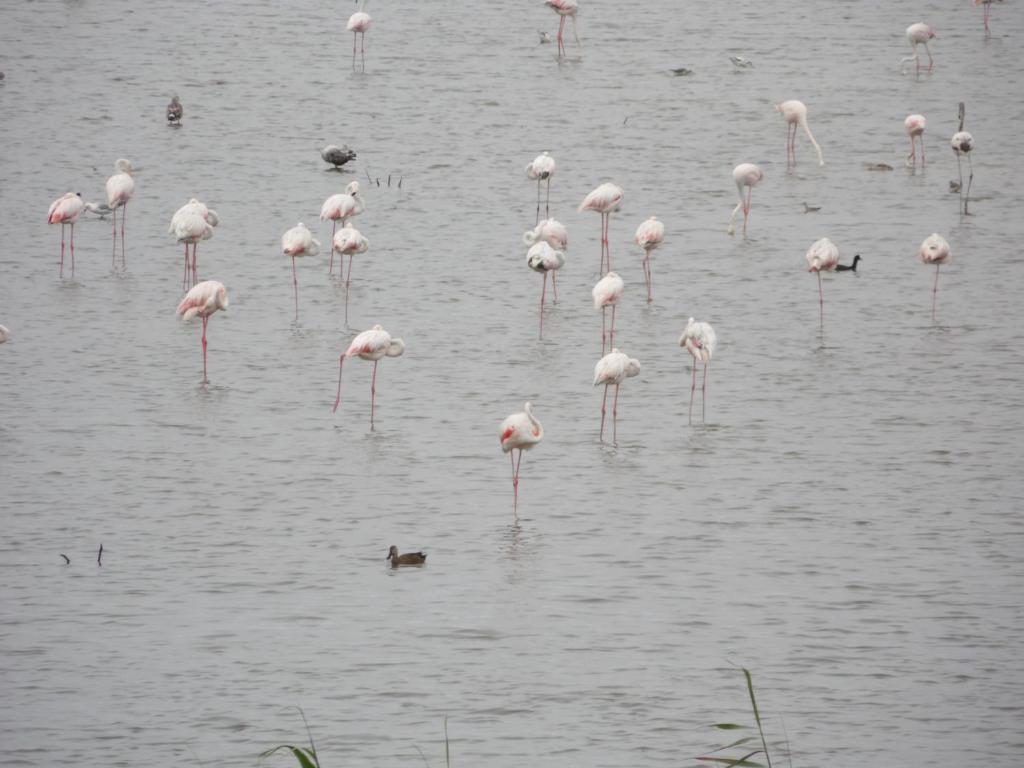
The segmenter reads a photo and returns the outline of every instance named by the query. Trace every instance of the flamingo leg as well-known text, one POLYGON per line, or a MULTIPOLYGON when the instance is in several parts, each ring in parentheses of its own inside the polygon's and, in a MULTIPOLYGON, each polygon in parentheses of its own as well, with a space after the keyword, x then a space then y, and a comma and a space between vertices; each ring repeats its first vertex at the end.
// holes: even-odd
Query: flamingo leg
POLYGON ((605 304, 602 308, 602 357, 605 353, 607 335, 606 332, 606 311, 607 307, 605 304))
POLYGON ((515 459, 513 455, 513 449, 509 450, 511 469, 511 475, 514 492, 514 513, 517 513, 518 479, 515 459))
MULTIPOLYGON (((74 276, 75 268, 75 258, 74 235, 74 231, 75 223, 73 220, 70 225, 70 246, 72 269, 72 276, 74 276)), ((63 230, 63 223, 62 228, 63 230)))
POLYGON ((535 227, 539 222, 540 201, 541 195, 541 185, 542 181, 538 176, 537 185, 537 201, 536 206, 535 227))
POLYGON ((565 17, 561 15, 560 20, 559 29, 557 37, 558 49, 558 54, 559 58, 565 55, 565 51, 563 37, 565 22, 565 17))
POLYGON ((203 384, 208 384, 207 371, 207 334, 208 316, 204 316, 202 319, 202 337, 203 357, 204 373, 203 384))
POLYGON ((616 304, 612 304, 611 323, 609 341, 609 346, 614 348, 614 336, 615 322, 616 304))
POLYGON ((821 280, 821 274, 820 269, 817 273, 819 288, 820 319, 820 323, 823 327, 823 292, 821 280))
POLYGON ((648 303, 653 302, 652 279, 651 265, 650 256, 650 252, 648 251, 645 256, 644 261, 648 294, 648 303))
POLYGON ((743 233, 745 238, 747 231, 747 225, 751 204, 752 186, 747 186, 747 193, 746 202, 743 209, 744 215, 744 226, 743 233))
POLYGON ((540 301, 540 322, 539 339, 542 339, 543 335, 543 315, 545 299, 547 278, 547 272, 543 272, 543 276, 542 293, 540 301))
POLYGON ((961 155, 958 151, 957 154, 959 182, 960 210, 962 212, 964 208, 963 181, 961 155))
POLYGON ((117 231, 116 221, 117 215, 117 208, 115 207, 112 211, 112 267, 115 263, 116 257, 117 231))
POLYGON ((198 276, 197 265, 197 252, 198 240, 192 244, 192 273, 193 285, 199 282, 198 276))
POLYGON ((906 165, 916 167, 916 158, 915 139, 913 135, 910 136, 911 146, 911 152, 907 155, 906 165))
POLYGON ((184 290, 188 285, 189 261, 189 252, 188 243, 184 242, 184 260, 183 277, 182 286, 184 290))
POLYGON ((935 276, 933 286, 932 320, 935 321, 937 291, 937 289, 939 274, 940 264, 937 263, 936 266, 935 276))
POLYGON ((921 148, 922 158, 922 169, 925 167, 926 161, 924 140, 922 134, 919 138, 921 148))
POLYGON ((603 235, 604 239, 604 245, 607 261, 607 271, 612 271, 612 266, 610 253, 609 236, 610 213, 603 214, 604 222, 604 231, 603 235))
POLYGON ((333 244, 336 231, 337 219, 332 220, 331 252, 330 256, 329 273, 330 275, 333 271, 333 265, 335 250, 336 250, 333 244))
POLYGON ((295 257, 293 254, 292 258, 293 268, 293 283, 294 287, 295 309, 295 322, 299 321, 298 320, 298 305, 297 282, 297 275, 295 257))
POLYGON ((122 257, 122 267, 125 263, 125 226, 127 207, 127 203, 125 203, 122 208, 121 235, 122 257))
POLYGON ((371 382, 371 430, 374 430, 374 417, 375 395, 376 390, 375 387, 377 368, 379 361, 374 361, 374 367, 371 382))
POLYGON ((706 362, 704 365, 704 372, 702 384, 702 423, 706 422, 706 392, 707 380, 708 366, 706 362))
POLYGON ((345 311, 345 321, 347 327, 348 321, 349 290, 351 270, 352 266, 353 254, 349 253, 349 261, 346 279, 345 311))
POLYGON ((989 18, 991 3, 983 3, 983 10, 984 28, 986 33, 990 33, 989 22, 989 18))
POLYGON ((617 446, 617 402, 619 391, 619 384, 616 384, 615 393, 613 403, 613 444, 617 446))
POLYGON ((928 70, 930 73, 933 69, 933 59, 932 55, 930 51, 930 47, 927 41, 925 41, 924 44, 926 51, 928 55, 929 63, 928 70))
POLYGON ((558 299, 557 294, 557 280, 556 282, 557 272, 552 270, 551 275, 552 280, 554 295, 554 303, 557 303, 558 299))
POLYGON ((550 217, 549 209, 550 195, 550 174, 546 180, 545 210, 545 214, 547 219, 551 218, 550 217))
POLYGON ((361 33, 361 55, 362 71, 365 72, 365 31, 361 33))
POLYGON ((332 409, 332 413, 335 413, 340 403, 341 387, 342 379, 343 365, 345 358, 345 354, 342 354, 339 359, 339 377, 336 401, 332 409))
POLYGON ((64 276, 63 275, 63 269, 65 249, 65 226, 64 222, 61 222, 61 247, 60 270, 60 277, 64 276))
POLYGON ((517 496, 521 462, 523 453, 523 449, 519 449, 518 456, 515 466, 514 477, 514 510, 517 515, 517 496))
POLYGON ((357 49, 357 35, 358 33, 354 31, 353 34, 353 46, 352 65, 352 69, 355 70, 355 65, 357 49))
POLYGON ((973 180, 973 164, 970 153, 968 153, 969 173, 967 188, 964 198, 964 214, 968 215, 969 196, 971 187, 973 180))
POLYGON ((609 384, 605 384, 604 394, 603 396, 601 410, 601 418, 600 439, 603 443, 603 431, 605 422, 606 410, 606 404, 609 384))
POLYGON ((692 425, 692 409, 696 380, 696 361, 694 360, 692 367, 692 374, 691 393, 689 409, 688 423, 692 425))

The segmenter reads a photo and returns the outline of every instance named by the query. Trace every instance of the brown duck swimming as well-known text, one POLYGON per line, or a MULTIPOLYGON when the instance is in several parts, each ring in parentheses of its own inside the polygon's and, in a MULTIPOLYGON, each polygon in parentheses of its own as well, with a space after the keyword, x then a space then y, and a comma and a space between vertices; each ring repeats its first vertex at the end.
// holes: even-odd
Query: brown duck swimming
POLYGON ((422 552, 407 553, 400 555, 397 546, 391 545, 387 558, 391 561, 392 567, 398 567, 404 565, 420 565, 425 563, 427 555, 422 552))

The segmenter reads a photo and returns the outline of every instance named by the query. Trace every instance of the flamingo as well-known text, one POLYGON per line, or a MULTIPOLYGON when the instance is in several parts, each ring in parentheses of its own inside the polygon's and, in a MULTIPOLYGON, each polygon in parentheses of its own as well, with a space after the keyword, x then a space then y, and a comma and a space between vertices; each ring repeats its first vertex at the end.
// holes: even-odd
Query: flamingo
POLYGON ((963 130, 965 111, 964 102, 959 103, 959 125, 958 132, 954 134, 951 140, 951 146, 957 158, 960 181, 959 188, 961 195, 962 211, 964 215, 968 215, 969 192, 973 179, 973 166, 970 154, 974 147, 973 135, 963 130), (962 192, 963 186, 961 155, 966 155, 969 163, 969 177, 966 192, 962 192))
POLYGON ((905 119, 904 124, 906 132, 910 138, 911 144, 911 151, 907 158, 906 163, 909 167, 912 165, 916 167, 916 139, 920 139, 922 158, 922 169, 925 165, 925 149, 923 139, 926 123, 925 117, 919 114, 911 114, 905 119))
POLYGON ((923 22, 919 22, 909 26, 906 30, 906 36, 908 41, 912 48, 912 55, 901 59, 901 72, 905 69, 905 62, 914 61, 916 66, 916 72, 920 73, 920 62, 917 49, 918 45, 923 43, 929 58, 928 71, 933 70, 933 60, 928 41, 937 36, 935 30, 927 24, 923 22))
POLYGON ((839 261, 839 250, 831 240, 826 237, 820 239, 811 245, 805 256, 809 267, 808 271, 817 273, 819 287, 820 307, 820 321, 823 325, 823 293, 821 281, 821 271, 835 271, 839 261))
POLYGON ((546 219, 549 215, 550 180, 556 168, 555 161, 545 150, 541 155, 537 156, 526 168, 526 174, 529 179, 537 181, 537 204, 535 224, 539 224, 540 198, 541 181, 547 181, 546 191, 545 208, 546 219))
POLYGON ((385 357, 397 357, 402 355, 405 349, 405 345, 402 339, 394 338, 377 323, 372 329, 359 333, 353 340, 345 353, 340 356, 339 363, 339 378, 337 396, 332 412, 336 412, 340 402, 343 364, 346 358, 357 356, 365 360, 372 360, 374 364, 373 373, 371 381, 371 431, 374 427, 375 382, 378 362, 385 357))
POLYGON ((607 395, 609 385, 615 385, 615 395, 613 403, 613 443, 617 444, 617 401, 620 384, 627 378, 637 376, 641 370, 641 366, 638 360, 630 358, 615 347, 611 352, 601 358, 595 366, 594 377, 594 386, 605 385, 601 411, 602 415, 600 438, 603 443, 603 432, 605 420, 607 395))
POLYGON ((61 223, 61 246, 60 277, 63 277, 63 270, 65 247, 65 225, 70 223, 70 245, 72 265, 72 276, 74 272, 74 226, 80 215, 84 209, 85 205, 80 193, 69 192, 53 202, 49 208, 47 216, 48 224, 61 223))
POLYGON ((716 344, 716 335, 712 326, 705 322, 697 322, 691 316, 679 340, 679 345, 686 348, 693 358, 691 392, 688 423, 692 424, 692 409, 696 380, 696 365, 701 362, 704 366, 704 373, 702 383, 702 421, 706 419, 706 390, 708 365, 713 355, 716 344))
POLYGON ((642 263, 648 295, 648 303, 653 302, 650 257, 651 252, 661 245, 664 239, 664 225, 656 217, 652 216, 640 224, 635 233, 635 241, 644 251, 644 257, 642 263))
MULTIPOLYGON (((976 6, 980 4, 984 6, 983 11, 984 27, 986 34, 990 34, 989 21, 990 12, 993 0, 973 0, 973 4, 976 6)), ((1002 0, 998 1, 1002 3, 1002 0)))
POLYGON ((207 326, 210 316, 218 310, 226 310, 229 304, 225 286, 220 282, 213 280, 209 280, 197 284, 190 289, 177 307, 176 314, 182 317, 184 321, 188 321, 198 315, 202 320, 202 337, 204 376, 202 383, 208 384, 207 371, 207 326))
POLYGON ((6 326, 0 325, 0 344, 5 343, 11 338, 11 334, 9 330, 6 326))
POLYGON ((608 226, 610 213, 620 210, 623 194, 623 190, 614 184, 610 183, 603 183, 588 194, 580 205, 578 211, 593 210, 599 212, 602 218, 602 233, 601 237, 602 249, 600 272, 602 275, 606 273, 605 266, 606 257, 608 266, 607 272, 611 270, 610 252, 608 245, 608 226))
POLYGON ((935 317, 936 299, 940 265, 948 263, 952 260, 949 243, 937 233, 933 233, 923 241, 919 249, 919 255, 922 262, 926 264, 935 264, 936 268, 933 290, 932 318, 934 323, 935 317))
POLYGON ((188 284, 190 268, 189 257, 189 244, 192 244, 191 273, 191 280, 194 285, 198 279, 197 270, 197 245, 200 240, 210 239, 213 233, 213 228, 219 224, 219 218, 217 213, 195 198, 191 198, 188 203, 178 209, 172 217, 167 232, 175 234, 176 242, 185 244, 183 285, 188 284))
POLYGON ((346 29, 353 33, 353 47, 352 68, 355 69, 356 47, 356 36, 362 34, 362 42, 361 51, 363 72, 365 69, 365 33, 371 27, 372 21, 370 15, 365 10, 368 0, 361 0, 359 10, 350 16, 346 29))
POLYGON ((542 240, 533 245, 527 252, 527 264, 533 270, 543 274, 544 279, 540 304, 540 325, 539 338, 542 339, 543 333, 543 313, 545 300, 547 276, 550 271, 554 285, 556 272, 565 265, 565 255, 564 251, 554 249, 547 241, 542 240))
POLYGON ((502 451, 509 454, 512 461, 512 481, 514 492, 514 513, 517 514, 519 472, 523 450, 529 450, 543 439, 544 431, 542 425, 533 414, 531 402, 525 402, 524 411, 510 415, 501 423, 499 432, 502 451), (514 449, 519 451, 518 460, 514 459, 511 454, 514 449))
POLYGON ((134 192, 135 186, 132 163, 128 159, 119 158, 114 164, 115 174, 108 178, 106 182, 106 188, 108 204, 112 211, 113 225, 113 240, 114 254, 116 258, 117 209, 122 208, 121 236, 122 252, 122 264, 124 260, 124 233, 127 204, 134 192))
MULTIPOLYGON (((335 235, 338 221, 345 223, 353 216, 361 214, 365 208, 363 197, 359 193, 360 186, 358 181, 352 181, 346 187, 345 192, 330 196, 323 203, 320 214, 320 221, 332 220, 332 228, 331 241, 333 242, 335 235)), ((333 251, 332 249, 329 272, 333 272, 333 251)))
POLYGON ((609 347, 614 346, 615 311, 624 289, 624 283, 621 277, 615 272, 610 272, 597 282, 592 290, 592 295, 595 309, 600 309, 602 313, 602 356, 605 352, 605 344, 607 337, 609 347), (606 308, 612 306, 611 328, 606 338, 605 326, 606 308))
POLYGON ((578 47, 582 47, 577 34, 577 18, 578 4, 577 0, 545 0, 545 5, 549 7, 560 16, 560 21, 559 30, 557 35, 558 49, 558 55, 560 58, 566 55, 563 37, 565 22, 567 16, 572 18, 573 28, 573 35, 578 47))
POLYGON ((342 262, 345 255, 349 255, 349 265, 345 284, 346 290, 345 313, 345 321, 348 322, 348 302, 352 260, 353 255, 365 253, 369 247, 369 241, 359 231, 352 227, 351 222, 345 222, 344 226, 333 236, 332 245, 332 262, 334 251, 338 252, 342 262))
POLYGON ((557 250, 567 250, 568 242, 567 228, 557 220, 551 218, 539 221, 534 229, 524 233, 523 238, 524 244, 531 246, 540 241, 545 241, 553 248, 557 250))
POLYGON ((733 175, 737 190, 739 201, 732 213, 727 233, 733 236, 735 232, 734 221, 738 212, 742 209, 744 216, 743 233, 746 237, 747 222, 751 205, 751 197, 752 187, 763 179, 763 172, 757 165, 750 163, 742 163, 734 168, 733 175), (747 191, 745 198, 743 190, 745 186, 747 191))
POLYGON ((169 126, 180 127, 183 114, 183 108, 177 93, 172 95, 171 101, 166 108, 166 116, 169 126))
POLYGON ((320 248, 320 242, 312 237, 311 231, 301 222, 294 227, 285 232, 281 240, 283 254, 292 258, 293 268, 293 279, 295 295, 295 321, 298 322, 297 276, 295 259, 300 256, 314 256, 319 254, 320 248))
POLYGON ((824 162, 821 149, 809 129, 807 118, 807 106, 799 100, 789 100, 775 105, 775 109, 781 113, 787 123, 787 160, 790 165, 795 165, 795 142, 797 127, 802 127, 817 153, 819 161, 819 166, 823 166, 824 162))

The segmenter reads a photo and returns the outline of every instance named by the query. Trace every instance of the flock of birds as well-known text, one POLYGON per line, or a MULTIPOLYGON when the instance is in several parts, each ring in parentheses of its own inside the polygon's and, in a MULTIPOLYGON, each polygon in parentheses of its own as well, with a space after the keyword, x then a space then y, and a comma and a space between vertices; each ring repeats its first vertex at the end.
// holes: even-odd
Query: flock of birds
MULTIPOLYGON (((587 195, 578 207, 601 214, 600 278, 592 290, 594 307, 602 313, 602 356, 595 366, 593 384, 604 387, 601 409, 600 440, 604 435, 609 390, 614 387, 612 407, 612 441, 617 441, 618 388, 628 379, 639 375, 642 364, 615 346, 615 314, 624 291, 624 280, 613 270, 608 235, 610 216, 620 209, 624 191, 613 183, 603 183, 587 195)), ((211 315, 230 306, 225 285, 217 280, 198 281, 198 243, 211 237, 220 217, 195 197, 174 213, 167 231, 184 247, 183 289, 185 293, 175 312, 185 320, 202 320, 203 384, 207 384, 207 327, 211 315)), ((550 214, 550 186, 556 170, 555 159, 546 150, 526 166, 526 178, 536 182, 536 213, 534 227, 523 234, 529 268, 543 275, 538 336, 542 338, 548 274, 557 301, 557 272, 566 264, 567 228, 550 214)), ((136 189, 132 162, 122 158, 115 161, 113 174, 106 181, 106 203, 86 203, 80 193, 68 192, 50 204, 46 222, 61 225, 60 275, 63 279, 66 247, 69 243, 72 276, 75 268, 75 225, 84 211, 112 218, 113 261, 117 259, 119 210, 121 257, 124 261, 126 208, 136 189)), ((369 240, 353 227, 351 219, 366 210, 358 181, 351 181, 342 192, 328 197, 321 206, 320 221, 332 221, 330 274, 333 270, 335 253, 339 255, 339 275, 346 255, 346 322, 353 257, 370 249, 369 240)), ((373 430, 377 367, 382 358, 402 356, 405 343, 378 325, 357 334, 339 360, 338 388, 333 410, 340 406, 344 360, 355 357, 372 362, 370 424, 373 430)), ((523 410, 503 420, 499 432, 502 451, 510 455, 515 510, 517 506, 521 455, 543 441, 544 430, 528 401, 523 410)), ((703 366, 702 413, 706 415, 707 371, 716 349, 716 334, 711 324, 690 318, 678 341, 693 359, 689 412, 691 422, 699 366, 703 366)), ((848 265, 840 264, 838 247, 828 238, 820 238, 806 251, 807 270, 818 275, 820 322, 824 323, 824 301, 821 272, 856 271, 860 255, 848 265)), ((787 167, 796 164, 796 134, 801 128, 816 151, 819 166, 825 164, 822 150, 809 128, 805 103, 791 99, 775 106, 787 124, 787 167)), ((283 233, 280 251, 291 259, 296 322, 299 308, 296 258, 319 255, 321 244, 302 222, 283 233)), ((959 129, 950 140, 960 168, 960 214, 967 215, 973 168, 970 161, 975 139, 964 128, 964 103, 959 104, 959 129), (968 161, 969 175, 965 189, 961 159, 968 161)), ((726 231, 734 236, 736 218, 742 210, 744 237, 748 229, 752 190, 765 176, 754 163, 741 163, 732 170, 738 198, 726 231)), ((633 240, 643 253, 641 262, 648 302, 653 301, 651 254, 664 242, 665 225, 652 215, 638 225, 633 240)), ((932 314, 934 320, 940 266, 951 261, 950 244, 936 232, 925 239, 918 250, 921 261, 936 268, 932 292, 932 314)), ((935 67, 929 43, 937 34, 926 23, 914 23, 905 32, 913 54, 901 60, 901 67, 912 61, 920 71, 919 44, 928 53, 928 69, 935 67)), ((924 135, 927 121, 920 113, 907 116, 904 127, 911 143, 907 166, 925 165, 924 135)), ((578 0, 544 0, 560 18, 557 36, 559 58, 565 55, 563 35, 567 18, 572 20, 575 42, 578 0)), ((361 35, 365 69, 365 34, 372 22, 362 0, 358 12, 352 15, 346 28, 353 33, 353 68, 356 62, 357 40, 361 35)), ((321 158, 339 171, 357 155, 346 147, 328 146, 321 151, 321 158)), ((168 125, 180 128, 185 111, 176 93, 165 111, 168 125)), ((388 554, 394 565, 411 563, 417 556, 399 555, 394 546, 388 554)), ((986 33, 992 0, 973 0, 983 6, 986 33)), ((10 339, 10 331, 0 324, 0 344, 10 339)), ((753 66, 748 60, 733 56, 736 67, 753 66)), ((817 210, 804 203, 805 212, 817 210)))

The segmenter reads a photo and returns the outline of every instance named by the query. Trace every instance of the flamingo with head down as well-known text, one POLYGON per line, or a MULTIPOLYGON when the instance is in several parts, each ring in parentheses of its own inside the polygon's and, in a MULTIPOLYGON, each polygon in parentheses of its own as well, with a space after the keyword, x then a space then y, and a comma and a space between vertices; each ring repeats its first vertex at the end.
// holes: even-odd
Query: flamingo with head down
POLYGON ((374 365, 371 383, 371 400, 370 421, 371 431, 374 427, 375 385, 378 362, 385 357, 399 357, 405 352, 405 345, 403 340, 399 338, 394 338, 377 323, 372 329, 359 333, 353 340, 346 351, 339 358, 339 377, 336 401, 331 412, 335 412, 340 404, 343 364, 345 359, 357 356, 361 359, 374 361, 374 365))

